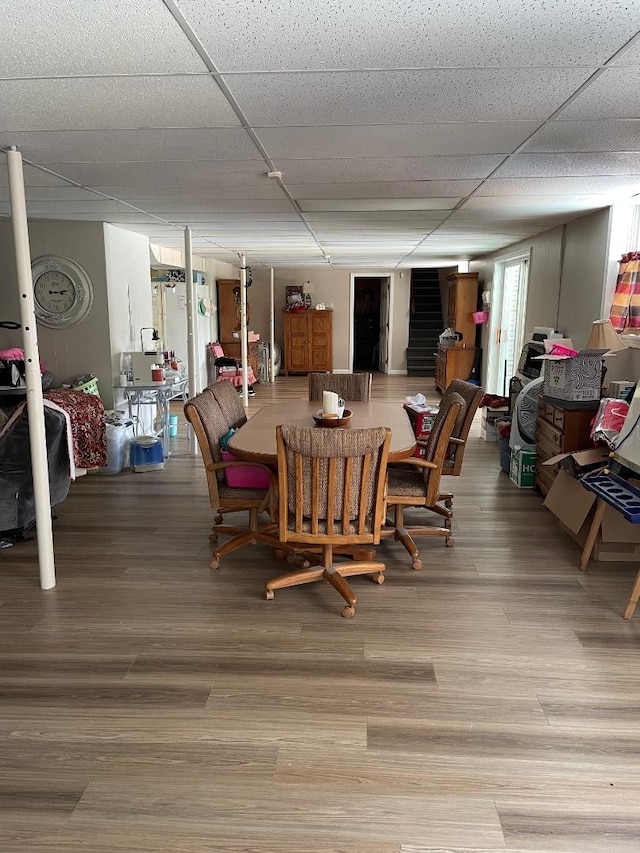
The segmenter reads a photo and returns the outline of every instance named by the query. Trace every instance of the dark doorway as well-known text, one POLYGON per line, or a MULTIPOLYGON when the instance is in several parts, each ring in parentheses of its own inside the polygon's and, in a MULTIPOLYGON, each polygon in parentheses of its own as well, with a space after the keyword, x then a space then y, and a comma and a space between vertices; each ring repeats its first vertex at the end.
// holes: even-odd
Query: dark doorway
POLYGON ((381 284, 387 279, 371 277, 354 277, 354 357, 353 370, 374 371, 378 370, 380 333, 381 284))

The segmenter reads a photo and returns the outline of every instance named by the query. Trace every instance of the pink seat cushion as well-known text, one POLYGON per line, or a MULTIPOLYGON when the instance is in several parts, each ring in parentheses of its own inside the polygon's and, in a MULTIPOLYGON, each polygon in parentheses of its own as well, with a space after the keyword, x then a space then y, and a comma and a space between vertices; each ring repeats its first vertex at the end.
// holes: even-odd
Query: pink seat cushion
MULTIPOLYGON (((225 477, 228 486, 237 488, 260 489, 268 489, 270 485, 270 479, 268 473, 259 467, 239 466, 236 468, 229 468, 225 470, 225 477)), ((223 450, 221 453, 223 461, 232 461, 237 458, 231 453, 223 450)))

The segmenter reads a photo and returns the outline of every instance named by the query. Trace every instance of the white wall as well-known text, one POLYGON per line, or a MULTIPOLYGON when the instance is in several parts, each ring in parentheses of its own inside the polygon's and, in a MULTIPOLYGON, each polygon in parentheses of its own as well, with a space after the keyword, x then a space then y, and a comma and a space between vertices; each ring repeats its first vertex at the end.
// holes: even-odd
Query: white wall
MULTIPOLYGON (((526 335, 536 326, 553 326, 572 339, 577 346, 583 346, 588 337, 592 322, 600 317, 608 253, 609 209, 604 209, 541 233, 528 240, 510 246, 496 253, 471 261, 470 270, 479 271, 480 291, 492 288, 495 264, 499 259, 530 250, 530 265, 525 320, 526 335)), ((483 382, 486 386, 487 346, 487 327, 483 327, 482 339, 483 357, 483 382)))
MULTIPOLYGON (((122 368, 122 353, 141 350, 140 329, 153 325, 151 286, 148 239, 142 235, 104 223, 104 245, 107 281, 109 334, 111 354, 112 385, 117 383, 117 378, 122 368)), ((102 394, 101 387, 101 395, 108 409, 114 405, 106 392, 102 394)))
MULTIPOLYGON (((370 273, 383 277, 393 275, 392 350, 389 369, 393 372, 406 373, 406 348, 408 341, 409 302, 410 286, 410 271, 405 269, 403 279, 394 271, 349 268, 339 269, 308 267, 275 269, 275 339, 282 347, 283 341, 283 325, 282 310, 285 305, 285 287, 297 285, 303 289, 308 280, 314 285, 313 303, 333 303, 333 370, 351 370, 349 359, 349 337, 353 320, 349 308, 349 299, 351 275, 370 273)), ((248 293, 251 310, 251 328, 260 334, 262 339, 269 339, 270 270, 263 268, 252 268, 254 282, 248 293)))
POLYGON ((558 326, 578 349, 584 347, 590 334, 593 321, 600 318, 607 274, 610 209, 606 208, 566 224, 558 309, 558 326))
MULTIPOLYGON (((51 329, 39 324, 37 328, 41 359, 48 370, 54 374, 54 385, 70 383, 78 376, 91 373, 98 377, 100 393, 106 403, 110 400, 112 380, 108 314, 108 298, 106 276, 103 223, 99 222, 85 222, 42 220, 30 220, 29 225, 30 242, 32 261, 45 254, 56 254, 72 259, 82 266, 91 280, 94 294, 93 305, 87 316, 77 325, 62 329, 51 329)), ((3 271, 0 295, 0 316, 6 320, 20 320, 11 222, 7 220, 0 223, 0 259, 3 271)), ((0 346, 22 345, 21 331, 11 332, 0 330, 0 346)))

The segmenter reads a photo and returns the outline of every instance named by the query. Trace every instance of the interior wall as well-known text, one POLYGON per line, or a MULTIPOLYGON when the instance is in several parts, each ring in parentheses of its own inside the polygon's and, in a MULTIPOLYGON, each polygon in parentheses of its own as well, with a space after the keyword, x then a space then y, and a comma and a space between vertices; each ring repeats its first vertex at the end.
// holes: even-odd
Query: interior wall
MULTIPOLYGON (((56 254, 75 260, 86 271, 92 283, 94 296, 91 310, 81 322, 69 328, 51 329, 39 324, 37 328, 40 356, 47 369, 53 373, 55 386, 70 383, 78 376, 91 373, 98 377, 101 396, 105 393, 105 401, 109 400, 112 378, 108 315, 108 300, 103 223, 99 222, 87 222, 44 220, 30 220, 28 224, 32 261, 43 255, 56 254)), ((7 220, 0 223, 0 256, 3 272, 0 294, 0 315, 7 320, 20 320, 18 291, 11 222, 7 220)), ((0 330, 0 346, 22 346, 22 333, 0 330)))
POLYGON ((558 310, 558 328, 563 331, 566 337, 571 338, 575 347, 579 349, 585 346, 591 331, 593 321, 600 318, 607 275, 610 214, 610 208, 605 208, 566 224, 558 310))
MULTIPOLYGON (((216 279, 240 279, 240 268, 233 265, 206 257, 207 258, 198 258, 198 269, 204 270, 207 293, 214 310, 210 317, 198 317, 198 326, 199 356, 201 361, 200 370, 201 383, 204 387, 207 382, 206 355, 206 345, 210 342, 218 340, 217 297, 216 279)), ((252 297, 253 285, 248 291, 248 300, 252 297)))
MULTIPOLYGON (((104 240, 108 301, 108 315, 112 378, 110 385, 117 385, 118 376, 123 367, 122 353, 141 349, 140 330, 153 325, 149 249, 149 242, 146 236, 104 223, 104 240)), ((101 384, 101 396, 107 408, 121 405, 117 391, 115 402, 106 391, 113 394, 113 388, 103 389, 101 384)))
MULTIPOLYGON (((294 285, 303 288, 308 281, 314 285, 313 299, 314 305, 318 303, 333 304, 333 371, 349 371, 349 339, 352 323, 349 304, 351 274, 360 275, 371 273, 381 277, 392 276, 393 299, 392 334, 392 349, 390 361, 390 373, 406 373, 406 350, 408 339, 410 271, 403 271, 402 278, 392 271, 357 269, 353 268, 337 269, 310 267, 276 269, 274 276, 275 310, 275 337, 278 344, 283 345, 283 309, 285 305, 285 287, 294 285)), ((248 293, 251 309, 251 328, 260 334, 262 339, 269 338, 270 272, 264 268, 253 268, 253 284, 248 293)))

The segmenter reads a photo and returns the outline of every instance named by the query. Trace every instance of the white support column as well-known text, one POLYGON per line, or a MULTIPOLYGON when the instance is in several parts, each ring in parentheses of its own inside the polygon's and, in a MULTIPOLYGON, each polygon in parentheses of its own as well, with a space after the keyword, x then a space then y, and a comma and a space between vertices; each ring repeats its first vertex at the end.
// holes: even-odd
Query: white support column
POLYGON ((269 370, 269 377, 271 383, 275 382, 275 315, 274 292, 274 269, 272 266, 270 269, 270 347, 269 370))
POLYGON ((247 330, 247 289, 246 258, 244 254, 241 257, 241 305, 241 350, 242 372, 242 388, 243 404, 246 409, 248 406, 248 353, 247 330))
POLYGON ((56 583, 45 424, 40 362, 34 306, 33 287, 22 161, 21 153, 13 146, 6 152, 9 181, 9 190, 18 284, 20 299, 20 312, 25 360, 25 375, 27 391, 27 408, 29 424, 29 435, 36 518, 37 541, 41 589, 55 588, 56 583))
MULTIPOLYGON (((185 288, 187 303, 187 350, 189 398, 195 397, 199 391, 198 384, 197 343, 197 332, 195 318, 195 312, 196 308, 193 293, 194 288, 193 277, 192 243, 190 227, 186 227, 184 231, 185 255, 185 288)), ((193 454, 197 453, 197 440, 193 429, 188 430, 190 450, 193 454)))

